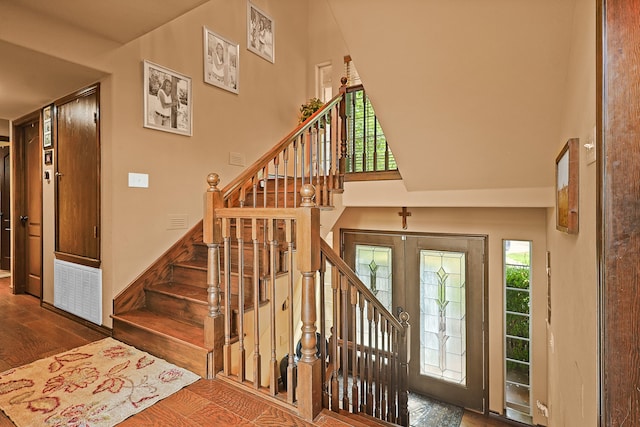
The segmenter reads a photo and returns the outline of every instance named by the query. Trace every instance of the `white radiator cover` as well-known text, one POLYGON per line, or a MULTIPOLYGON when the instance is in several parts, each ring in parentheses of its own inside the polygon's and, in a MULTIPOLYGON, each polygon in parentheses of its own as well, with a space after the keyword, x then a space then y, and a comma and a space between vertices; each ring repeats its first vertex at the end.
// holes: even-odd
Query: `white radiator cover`
POLYGON ((55 259, 54 262, 54 306, 98 325, 102 325, 102 275, 99 269, 55 259))

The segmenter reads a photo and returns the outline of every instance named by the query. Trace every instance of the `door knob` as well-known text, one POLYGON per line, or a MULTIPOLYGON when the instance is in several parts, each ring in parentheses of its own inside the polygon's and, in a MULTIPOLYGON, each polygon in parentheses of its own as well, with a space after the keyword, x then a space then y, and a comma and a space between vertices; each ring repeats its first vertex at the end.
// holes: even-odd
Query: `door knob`
POLYGON ((28 220, 28 216, 24 215, 23 215, 21 216, 20 217, 20 221, 24 222, 23 223, 27 221, 28 220))
POLYGON ((58 177, 64 176, 63 175, 63 174, 59 172, 55 172, 55 176, 58 177))

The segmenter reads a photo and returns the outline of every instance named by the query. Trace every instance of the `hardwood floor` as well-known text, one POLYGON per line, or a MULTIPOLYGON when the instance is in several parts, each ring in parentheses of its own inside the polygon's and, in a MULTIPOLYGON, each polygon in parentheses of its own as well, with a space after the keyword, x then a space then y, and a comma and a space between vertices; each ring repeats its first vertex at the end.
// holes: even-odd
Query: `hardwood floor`
MULTIPOLYGON (((166 426, 179 427, 214 426, 308 426, 341 427, 351 425, 322 413, 312 425, 281 407, 242 391, 220 380, 200 380, 121 423, 122 427, 166 426)), ((40 307, 38 298, 27 295, 12 295, 8 278, 0 278, 0 364, 0 372, 104 338, 102 334, 71 320, 40 307)), ((493 427, 510 425, 496 419, 466 412, 460 427, 493 427)), ((0 411, 0 427, 10 427, 15 425, 0 411)))

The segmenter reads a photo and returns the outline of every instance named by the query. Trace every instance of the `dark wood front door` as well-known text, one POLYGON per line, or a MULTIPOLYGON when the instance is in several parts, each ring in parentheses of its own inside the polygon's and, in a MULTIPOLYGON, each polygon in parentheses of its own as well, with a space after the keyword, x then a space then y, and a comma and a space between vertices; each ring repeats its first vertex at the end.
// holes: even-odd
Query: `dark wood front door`
POLYGON ((16 196, 16 211, 13 216, 15 240, 15 256, 14 287, 16 294, 25 292, 40 298, 42 294, 41 274, 42 270, 42 195, 41 162, 40 119, 38 114, 18 123, 14 128, 16 160, 15 161, 17 182, 15 186, 16 196))
POLYGON ((10 192, 10 151, 8 146, 0 147, 0 269, 9 271, 11 268, 11 241, 10 237, 11 231, 10 192))

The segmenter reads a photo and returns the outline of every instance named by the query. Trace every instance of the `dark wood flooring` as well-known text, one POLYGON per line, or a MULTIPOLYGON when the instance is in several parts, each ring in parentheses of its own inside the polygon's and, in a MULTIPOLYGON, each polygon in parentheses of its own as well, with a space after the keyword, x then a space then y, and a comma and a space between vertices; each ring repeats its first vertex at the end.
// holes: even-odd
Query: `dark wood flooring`
MULTIPOLYGON (((340 427, 352 425, 324 413, 317 417, 313 424, 306 422, 284 408, 239 389, 220 380, 200 380, 123 422, 119 426, 128 427, 161 426, 184 427, 209 426, 307 426, 340 427)), ((37 298, 27 295, 12 295, 9 278, 0 278, 0 372, 104 338, 101 333, 41 307, 37 298)), ((466 412, 460 427, 491 427, 509 425, 497 419, 466 412)), ((0 411, 0 427, 10 427, 15 425, 0 411)))

